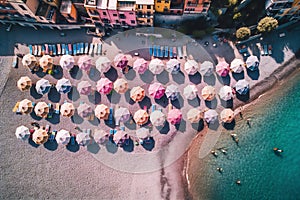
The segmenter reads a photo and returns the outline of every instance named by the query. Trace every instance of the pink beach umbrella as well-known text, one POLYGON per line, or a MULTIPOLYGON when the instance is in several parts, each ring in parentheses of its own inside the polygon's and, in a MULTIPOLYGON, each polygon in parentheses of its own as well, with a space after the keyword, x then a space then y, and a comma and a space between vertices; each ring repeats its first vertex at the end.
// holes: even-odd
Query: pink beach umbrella
POLYGON ((177 124, 179 124, 181 122, 182 116, 182 112, 180 110, 176 109, 173 109, 169 111, 167 118, 168 122, 169 122, 174 125, 177 124))
POLYGON ((116 108, 115 115, 114 114, 116 121, 121 122, 125 122, 129 120, 131 115, 129 110, 127 109, 129 108, 121 107, 117 109, 116 108))
POLYGON ((126 67, 128 63, 128 59, 126 55, 122 54, 119 54, 115 56, 114 60, 114 64, 115 66, 120 68, 122 69, 126 67))
POLYGON ((226 77, 228 75, 229 71, 230 67, 229 69, 229 65, 226 61, 222 61, 218 63, 216 67, 216 72, 217 72, 219 76, 226 77))
POLYGON ((81 56, 78 61, 78 64, 79 68, 83 70, 84 71, 89 71, 91 69, 92 65, 92 60, 90 56, 86 55, 85 56, 81 56))
POLYGON ((91 107, 91 106, 85 103, 82 104, 81 103, 77 109, 78 113, 78 115, 83 118, 89 117, 92 113, 93 111, 91 107))
POLYGON ((149 87, 148 91, 150 95, 151 96, 156 99, 159 99, 164 95, 165 91, 165 87, 161 84, 156 82, 156 83, 151 84, 149 87))
POLYGON ((87 81, 81 81, 79 84, 78 82, 77 89, 80 94, 86 95, 89 95, 91 93, 92 89, 92 88, 91 84, 87 81))
POLYGON ((113 87, 113 85, 112 81, 111 81, 107 78, 101 78, 97 83, 96 87, 98 92, 102 94, 108 94, 112 91, 113 87))
POLYGON ((138 58, 133 64, 133 69, 139 73, 139 74, 143 74, 148 68, 148 64, 146 60, 142 58, 138 58))

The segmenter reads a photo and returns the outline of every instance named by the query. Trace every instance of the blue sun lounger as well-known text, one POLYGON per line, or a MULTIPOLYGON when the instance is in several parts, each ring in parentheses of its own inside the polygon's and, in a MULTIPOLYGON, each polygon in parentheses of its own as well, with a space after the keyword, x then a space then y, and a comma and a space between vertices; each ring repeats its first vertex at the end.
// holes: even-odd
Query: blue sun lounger
POLYGON ((157 57, 157 52, 156 45, 153 45, 153 56, 156 57, 157 57))
POLYGON ((153 49, 151 45, 149 47, 149 53, 151 57, 153 54, 153 49))

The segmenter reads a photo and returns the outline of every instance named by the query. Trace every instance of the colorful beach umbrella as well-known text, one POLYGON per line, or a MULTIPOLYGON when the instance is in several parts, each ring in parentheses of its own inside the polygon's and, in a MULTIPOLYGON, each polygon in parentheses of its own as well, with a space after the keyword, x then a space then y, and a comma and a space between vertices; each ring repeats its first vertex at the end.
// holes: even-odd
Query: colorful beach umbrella
POLYGON ((182 116, 182 112, 178 109, 173 109, 169 111, 167 118, 168 122, 169 122, 174 125, 177 124, 179 124, 181 122, 182 116))
POLYGON ((92 58, 90 56, 86 55, 82 56, 81 56, 78 61, 78 66, 81 70, 86 71, 88 72, 88 70, 89 72, 92 66, 92 58))
POLYGON ((128 109, 124 107, 119 107, 121 108, 116 109, 115 114, 114 113, 116 121, 121 122, 125 122, 129 120, 130 119, 130 115, 131 115, 128 109))
POLYGON ((83 118, 89 117, 92 113, 93 111, 90 105, 89 105, 85 103, 81 103, 77 109, 78 113, 79 116, 83 118))
POLYGON ((82 81, 78 83, 77 88, 78 92, 81 94, 85 95, 89 95, 92 91, 92 85, 87 81, 82 81))
POLYGON ((214 123, 218 121, 218 113, 214 110, 211 109, 207 110, 204 114, 204 118, 207 123, 214 123))
POLYGON ((90 144, 91 140, 90 136, 89 134, 84 132, 81 132, 77 134, 76 137, 76 142, 79 143, 77 144, 81 146, 85 146, 89 144, 90 144))
POLYGON ((68 145, 69 141, 70 143, 71 136, 69 131, 62 129, 58 131, 55 138, 58 144, 67 145, 68 145))
POLYGON ((113 135, 113 139, 114 143, 118 145, 118 144, 122 143, 123 140, 127 139, 127 133, 125 131, 121 130, 117 130, 117 132, 113 135))
POLYGON ((69 79, 63 78, 59 80, 58 79, 56 86, 57 91, 60 93, 66 94, 67 93, 71 91, 72 85, 69 79))
POLYGON ((16 137, 21 140, 25 141, 26 140, 30 137, 30 133, 29 128, 25 127, 27 126, 22 125, 22 126, 17 127, 15 133, 16 137))
POLYGON ((32 136, 32 140, 37 144, 44 144, 48 139, 48 134, 46 130, 42 129, 39 129, 35 130, 32 136))
POLYGON ((135 102, 139 102, 143 100, 145 96, 145 90, 139 86, 135 86, 137 87, 133 87, 130 92, 130 95, 131 99, 135 101, 135 102))
POLYGON ((96 67, 99 71, 100 73, 104 73, 108 72, 111 67, 111 62, 107 57, 103 56, 99 57, 96 61, 96 67))
POLYGON ((194 60, 189 60, 185 62, 184 68, 187 74, 192 75, 196 74, 199 70, 199 66, 197 62, 194 60))
POLYGON ((217 64, 216 69, 216 71, 218 75, 222 77, 226 77, 229 73, 229 64, 225 61, 221 61, 217 64))
POLYGON ((194 108, 190 109, 187 113, 187 119, 192 123, 198 123, 201 118, 201 112, 200 110, 196 108, 194 108))
POLYGON ((108 94, 112 91, 113 87, 113 82, 111 81, 107 78, 102 78, 98 81, 97 82, 96 88, 99 93, 104 94, 108 94))
POLYGON ((144 139, 149 137, 150 133, 149 129, 148 129, 144 127, 137 129, 136 132, 136 136, 141 139, 144 139))
POLYGON ((148 122, 149 118, 149 117, 148 113, 144 110, 141 109, 139 110, 136 112, 135 111, 134 117, 134 121, 137 123, 135 124, 142 125, 148 122))
POLYGON ((114 83, 114 89, 117 93, 122 94, 124 94, 128 89, 128 83, 125 79, 121 78, 117 79, 114 83))
POLYGON ((204 76, 209 76, 213 74, 214 70, 214 66, 212 62, 208 61, 205 61, 201 64, 200 69, 200 73, 204 76))
POLYGON ((60 60, 60 65, 63 69, 70 70, 74 67, 75 63, 74 57, 70 55, 63 55, 60 60))
POLYGON ((151 123, 155 126, 163 126, 165 123, 166 118, 165 114, 164 114, 160 111, 158 110, 156 110, 150 114, 150 119, 151 123))
POLYGON ((134 61, 133 65, 133 69, 139 73, 139 74, 143 74, 148 68, 148 63, 145 59, 141 58, 138 58, 138 59, 134 61))
POLYGON ((231 100, 233 97, 233 92, 231 87, 230 86, 226 86, 226 85, 222 87, 221 86, 219 93, 220 98, 225 101, 231 100))
POLYGON ((38 94, 44 95, 45 94, 49 92, 51 87, 50 82, 48 80, 41 78, 43 79, 38 80, 36 84, 36 87, 35 87, 38 94))
POLYGON ((62 104, 60 110, 61 115, 66 117, 70 117, 74 115, 75 109, 73 104, 71 103, 66 102, 62 104))
POLYGON ((93 137, 96 143, 101 144, 102 144, 107 141, 109 137, 109 133, 105 132, 107 131, 96 129, 94 132, 94 133, 93 137))
POLYGON ((54 62, 52 57, 48 55, 43 55, 39 61, 40 66, 43 70, 43 72, 46 72, 48 70, 52 70, 53 68, 53 62, 54 62))
POLYGON ((180 62, 176 59, 170 59, 166 64, 167 71, 173 74, 175 74, 179 72, 180 70, 180 62))
POLYGON ((258 57, 256 56, 254 56, 252 55, 248 57, 246 61, 246 65, 249 70, 254 71, 258 69, 259 63, 258 57))
POLYGON ((24 76, 20 78, 17 82, 17 87, 21 90, 19 91, 24 91, 29 90, 32 85, 32 83, 31 79, 27 76, 24 76))
POLYGON ((190 85, 192 84, 188 85, 184 88, 183 94, 185 97, 186 98, 190 100, 191 100, 197 97, 198 90, 195 85, 190 85))
POLYGON ((240 94, 240 95, 244 95, 248 93, 249 91, 249 82, 244 79, 241 80, 240 80, 235 84, 235 88, 236 92, 240 94))
POLYGON ((164 95, 165 91, 165 87, 160 83, 156 82, 152 84, 149 87, 148 91, 150 96, 151 96, 156 99, 159 99, 164 95))
POLYGON ((227 123, 231 123, 233 121, 234 117, 234 113, 231 109, 227 108, 223 110, 222 110, 220 114, 220 119, 221 117, 222 122, 227 123))
POLYGON ((35 56, 31 54, 27 54, 22 58, 22 62, 23 66, 27 67, 31 70, 33 70, 37 65, 37 60, 35 56))
POLYGON ((177 86, 173 84, 172 84, 168 86, 167 87, 165 93, 167 97, 168 98, 173 101, 174 100, 176 100, 178 98, 179 94, 178 86, 177 86))
POLYGON ((22 114, 28 114, 32 112, 33 108, 32 102, 31 101, 27 99, 22 99, 24 100, 20 101, 19 105, 19 109, 22 114))
POLYGON ((118 67, 122 69, 126 67, 128 65, 128 61, 129 61, 126 55, 121 53, 119 54, 117 54, 114 59, 114 63, 115 67, 118 67))
POLYGON ((165 66, 162 60, 161 60, 157 58, 153 59, 150 62, 149 66, 149 70, 155 75, 162 73, 165 68, 165 66))
POLYGON ((47 103, 43 102, 39 102, 35 105, 34 110, 37 116, 44 118, 46 118, 48 115, 49 111, 49 107, 47 103))
POLYGON ((207 85, 209 86, 206 86, 202 89, 201 94, 204 100, 206 101, 210 101, 214 99, 216 94, 215 89, 214 87, 207 85))
POLYGON ((230 67, 230 69, 235 73, 239 73, 243 72, 245 63, 240 59, 236 58, 231 62, 230 67))
POLYGON ((107 106, 103 104, 99 104, 101 105, 97 105, 94 111, 95 112, 95 116, 99 119, 102 119, 107 120, 109 115, 109 110, 108 106, 107 106))

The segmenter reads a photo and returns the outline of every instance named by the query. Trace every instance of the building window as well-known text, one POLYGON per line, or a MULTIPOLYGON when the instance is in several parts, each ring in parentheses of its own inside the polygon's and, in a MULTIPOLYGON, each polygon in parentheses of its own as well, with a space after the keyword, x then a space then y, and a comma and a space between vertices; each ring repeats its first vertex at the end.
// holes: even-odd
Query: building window
POLYGON ((152 21, 149 19, 147 19, 147 23, 150 23, 152 21))
POLYGON ((138 9, 143 9, 143 5, 138 5, 138 9))
POLYGON ((107 15, 106 12, 102 12, 104 13, 102 14, 106 16, 107 15))
POLYGON ((98 15, 98 12, 95 10, 89 10, 89 12, 90 14, 96 16, 94 15, 98 15))
POLYGON ((151 12, 147 12, 147 16, 151 16, 151 12))
POLYGON ((135 24, 135 20, 131 20, 131 24, 135 24))
POLYGON ((157 0, 157 3, 161 3, 161 0, 157 0))
POLYGON ((151 5, 147 5, 147 9, 151 9, 151 5))
POLYGON ((117 14, 113 14, 114 17, 117 17, 117 14))
POLYGON ((125 19, 127 17, 123 14, 119 14, 120 19, 125 19))
POLYGON ((19 5, 19 7, 23 10, 27 10, 23 5, 19 5))
POLYGON ((133 15, 135 13, 131 12, 130 11, 129 15, 133 15))

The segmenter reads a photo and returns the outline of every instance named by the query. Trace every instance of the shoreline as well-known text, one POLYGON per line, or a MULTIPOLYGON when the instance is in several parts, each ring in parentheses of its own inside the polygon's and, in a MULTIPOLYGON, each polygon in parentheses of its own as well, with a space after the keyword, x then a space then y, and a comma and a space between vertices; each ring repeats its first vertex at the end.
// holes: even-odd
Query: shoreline
MULTIPOLYGON (((293 57, 288 60, 281 65, 275 70, 271 73, 269 77, 267 77, 250 88, 251 95, 248 101, 245 102, 241 101, 237 101, 233 106, 233 110, 237 113, 237 109, 242 106, 243 110, 248 107, 256 103, 260 96, 265 94, 272 89, 276 89, 278 82, 281 86, 281 84, 287 81, 289 77, 291 77, 295 75, 293 72, 299 73, 300 69, 300 59, 298 58, 300 55, 300 50, 298 50, 293 57)), ((198 133, 195 138, 193 138, 189 145, 189 146, 183 156, 182 177, 184 190, 185 194, 184 195, 185 199, 194 199, 192 192, 190 190, 191 185, 190 184, 189 174, 188 174, 190 163, 190 152, 194 146, 196 147, 203 142, 204 137, 201 137, 206 134, 207 130, 207 126, 205 126, 203 130, 198 133)))

